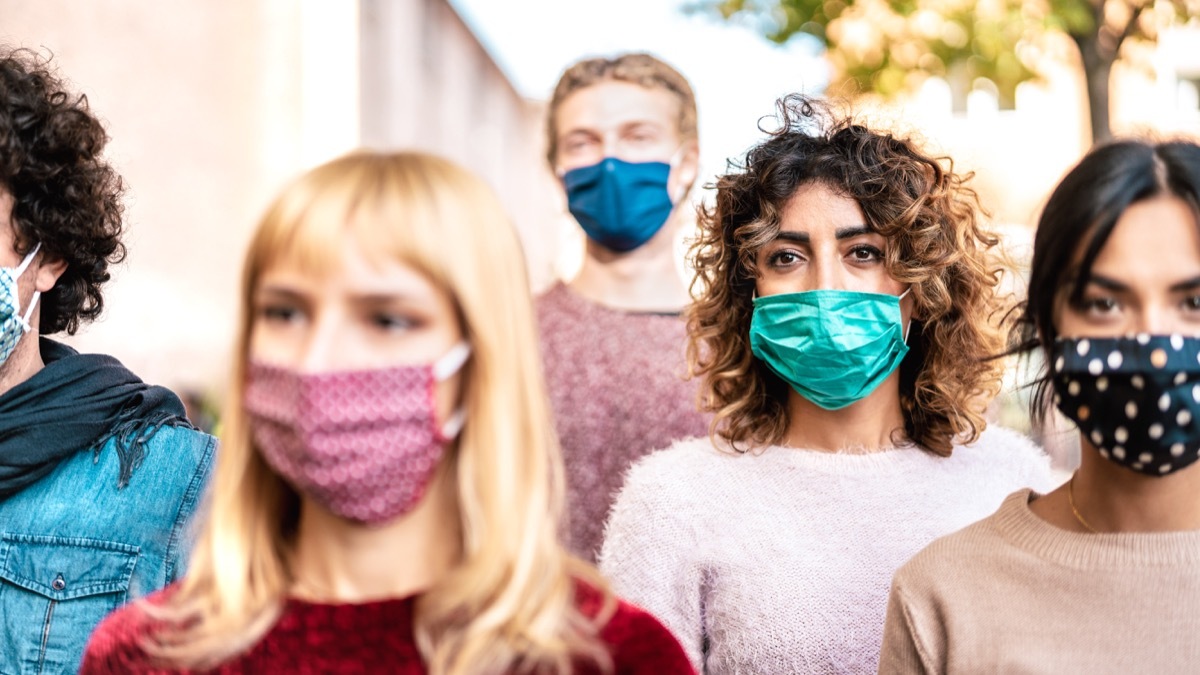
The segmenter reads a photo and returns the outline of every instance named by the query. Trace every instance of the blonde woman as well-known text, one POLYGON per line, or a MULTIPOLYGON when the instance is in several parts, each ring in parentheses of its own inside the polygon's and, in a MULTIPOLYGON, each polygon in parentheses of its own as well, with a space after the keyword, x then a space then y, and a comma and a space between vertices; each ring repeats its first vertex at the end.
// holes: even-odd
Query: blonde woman
POLYGON ((986 360, 1004 346, 997 324, 996 262, 989 250, 996 242, 979 224, 974 195, 946 165, 907 140, 822 112, 804 99, 783 104, 780 129, 749 152, 744 166, 718 179, 715 205, 702 216, 694 256, 696 301, 689 312, 689 358, 717 424, 714 435, 678 443, 635 464, 613 509, 600 563, 618 591, 657 615, 676 633, 695 665, 705 673, 873 673, 877 667, 889 584, 895 570, 921 547, 991 511, 1012 491, 1025 485, 1046 486, 1049 464, 1039 450, 1016 433, 984 427, 983 408, 1000 384, 999 364, 986 360))
POLYGON ((208 521, 184 581, 108 617, 92 638, 81 669, 86 673, 214 670, 218 672, 567 673, 691 673, 680 647, 654 618, 613 598, 595 570, 567 555, 556 540, 562 495, 562 475, 538 363, 532 311, 520 247, 496 197, 477 179, 444 160, 417 154, 355 154, 314 169, 286 188, 267 213, 251 244, 244 273, 238 354, 208 521))

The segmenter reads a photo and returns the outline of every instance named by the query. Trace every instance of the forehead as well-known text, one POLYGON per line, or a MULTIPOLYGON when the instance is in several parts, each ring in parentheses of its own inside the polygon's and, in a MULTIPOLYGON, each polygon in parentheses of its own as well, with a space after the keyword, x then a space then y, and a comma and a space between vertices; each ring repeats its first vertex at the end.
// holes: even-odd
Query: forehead
POLYGON ((555 113, 559 137, 579 130, 603 132, 636 122, 646 122, 656 124, 668 130, 678 132, 681 103, 673 93, 665 89, 646 87, 633 83, 614 80, 606 80, 577 90, 563 99, 555 113))
POLYGON ((780 214, 780 229, 814 233, 820 231, 852 226, 861 226, 867 224, 862 210, 856 201, 824 182, 809 182, 801 185, 786 202, 780 214))
POLYGON ((258 279, 256 291, 269 287, 284 287, 290 290, 311 290, 318 294, 344 292, 357 294, 394 295, 436 298, 444 294, 419 266, 377 246, 365 245, 351 229, 335 239, 320 237, 313 238, 299 237, 265 261, 258 279))
MULTIPOLYGON (((1191 277, 1200 272, 1200 223, 1195 210, 1183 200, 1173 195, 1165 195, 1133 203, 1122 213, 1092 265, 1092 273, 1116 279, 1151 282, 1159 280, 1171 283, 1184 276, 1191 277)), ((1082 256, 1086 246, 1080 245, 1076 255, 1077 259, 1082 256)))

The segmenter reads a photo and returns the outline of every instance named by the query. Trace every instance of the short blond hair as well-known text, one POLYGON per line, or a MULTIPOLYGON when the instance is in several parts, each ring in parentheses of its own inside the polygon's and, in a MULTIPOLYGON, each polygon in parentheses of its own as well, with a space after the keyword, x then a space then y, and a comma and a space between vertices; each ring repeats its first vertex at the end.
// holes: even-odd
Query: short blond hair
POLYGON ((549 103, 547 115, 547 159, 552 169, 556 166, 558 143, 557 111, 565 99, 575 92, 605 81, 616 81, 632 83, 651 89, 661 89, 669 92, 677 98, 680 105, 677 129, 683 141, 697 139, 697 109, 693 90, 685 77, 666 63, 646 53, 629 53, 610 58, 606 57, 592 58, 575 63, 564 72, 557 84, 549 103))

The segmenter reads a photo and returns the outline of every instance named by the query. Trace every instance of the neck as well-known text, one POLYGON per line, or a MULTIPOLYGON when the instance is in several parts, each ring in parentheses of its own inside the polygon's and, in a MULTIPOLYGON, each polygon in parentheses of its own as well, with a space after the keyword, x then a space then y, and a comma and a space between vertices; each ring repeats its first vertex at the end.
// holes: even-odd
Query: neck
POLYGON ((839 410, 825 410, 789 388, 789 423, 785 441, 788 446, 833 452, 848 450, 872 452, 893 447, 898 434, 903 432, 904 420, 900 405, 899 388, 899 375, 898 370, 885 380, 866 398, 839 410))
POLYGON ((677 313, 690 301, 686 287, 677 266, 674 252, 675 216, 674 212, 667 224, 644 245, 626 253, 616 253, 588 240, 586 253, 579 273, 569 285, 573 291, 593 302, 610 308, 629 311, 677 313))
POLYGON ((1147 476, 1124 468, 1104 459, 1087 440, 1082 439, 1082 462, 1075 475, 1072 489, 1075 506, 1083 520, 1097 532, 1164 532, 1200 529, 1200 464, 1195 464, 1166 476, 1158 477, 1147 476))
MULTIPOLYGON (((37 330, 35 328, 29 332, 21 336, 14 350, 7 360, 0 367, 0 395, 5 394, 14 387, 30 378, 44 367, 44 363, 41 357, 37 330)), ((37 320, 35 316, 31 321, 37 320)))
POLYGON ((426 590, 437 583, 461 558, 460 529, 448 473, 440 470, 422 500, 412 512, 382 526, 366 526, 337 517, 307 498, 303 499, 296 546, 292 560, 293 595, 319 601, 350 603, 409 596, 426 590))

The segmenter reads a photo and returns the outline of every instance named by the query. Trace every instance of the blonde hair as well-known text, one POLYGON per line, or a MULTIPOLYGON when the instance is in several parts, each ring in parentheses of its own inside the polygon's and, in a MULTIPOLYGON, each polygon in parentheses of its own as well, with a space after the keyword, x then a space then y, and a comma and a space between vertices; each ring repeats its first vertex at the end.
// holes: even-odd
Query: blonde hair
POLYGON ((648 54, 642 53, 628 53, 611 58, 592 58, 575 63, 564 72, 557 84, 548 105, 547 120, 547 159, 552 169, 556 168, 558 144, 557 112, 564 100, 577 91, 607 81, 616 81, 636 84, 649 89, 660 89, 669 92, 678 100, 680 106, 677 129, 682 141, 695 140, 697 136, 697 108, 693 90, 685 77, 666 63, 648 54))
POLYGON ((148 612, 168 626, 151 634, 145 648, 156 659, 184 667, 209 667, 236 656, 261 639, 275 622, 292 580, 287 561, 298 513, 298 494, 267 466, 254 446, 241 402, 252 319, 251 299, 263 271, 285 257, 312 269, 335 264, 327 253, 347 237, 355 237, 368 257, 403 260, 453 297, 472 356, 464 367, 462 400, 468 420, 446 461, 454 483, 462 533, 463 560, 435 586, 422 594, 416 605, 416 639, 431 673, 488 673, 527 669, 568 673, 573 660, 593 659, 604 669, 612 664, 597 634, 616 604, 595 569, 567 555, 556 539, 563 499, 563 474, 542 377, 527 279, 519 242, 496 197, 479 179, 443 159, 416 153, 356 153, 319 166, 290 184, 267 211, 249 248, 242 281, 242 309, 222 443, 209 498, 209 516, 193 555, 188 575, 163 607, 148 612), (581 581, 598 589, 607 597, 600 615, 588 619, 575 607, 575 583, 581 581))

